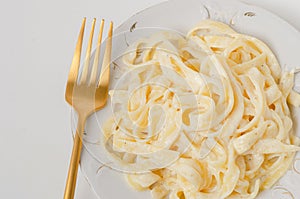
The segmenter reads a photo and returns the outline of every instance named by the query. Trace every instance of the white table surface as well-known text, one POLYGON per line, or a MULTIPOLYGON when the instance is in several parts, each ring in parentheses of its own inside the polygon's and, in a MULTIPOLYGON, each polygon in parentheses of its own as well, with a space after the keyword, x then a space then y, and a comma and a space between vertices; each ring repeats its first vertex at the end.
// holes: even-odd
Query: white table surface
MULTIPOLYGON (((0 9, 0 20, 1 24, 0 43, 1 70, 0 75, 0 157, 0 198, 7 199, 53 199, 62 198, 72 145, 70 126, 70 107, 64 102, 64 92, 66 80, 74 49, 82 17, 87 16, 90 20, 94 17, 101 19, 113 20, 116 26, 138 11, 163 1, 161 0, 59 0, 37 0, 17 1, 2 1, 0 9)), ((243 0, 245 2, 261 6, 277 14, 300 30, 300 0, 243 0)), ((76 199, 96 199, 83 177, 79 174, 78 186, 76 195, 76 199)))

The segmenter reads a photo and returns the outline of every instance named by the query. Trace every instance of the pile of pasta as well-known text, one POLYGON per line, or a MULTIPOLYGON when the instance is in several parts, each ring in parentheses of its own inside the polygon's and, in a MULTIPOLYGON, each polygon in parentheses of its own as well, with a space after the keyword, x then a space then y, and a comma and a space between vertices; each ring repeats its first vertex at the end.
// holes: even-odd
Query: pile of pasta
POLYGON ((224 23, 204 19, 184 37, 173 32, 161 32, 139 40, 129 47, 122 58, 124 79, 110 93, 115 116, 105 126, 105 139, 107 151, 127 169, 132 168, 126 175, 130 185, 138 190, 151 190, 153 199, 192 199, 255 198, 261 190, 268 189, 288 170, 295 154, 299 149, 300 140, 294 135, 293 126, 289 105, 300 106, 300 95, 292 90, 294 79, 294 71, 282 71, 272 51, 261 41, 253 37, 237 33, 224 23))

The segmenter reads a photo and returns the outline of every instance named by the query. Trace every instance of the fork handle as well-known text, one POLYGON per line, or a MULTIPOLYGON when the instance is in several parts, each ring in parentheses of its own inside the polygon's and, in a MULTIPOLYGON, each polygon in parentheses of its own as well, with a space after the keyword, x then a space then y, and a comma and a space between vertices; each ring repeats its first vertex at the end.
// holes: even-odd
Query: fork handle
POLYGON ((64 199, 73 199, 74 197, 77 179, 77 176, 80 159, 82 148, 82 137, 84 129, 85 123, 85 119, 81 119, 83 118, 79 116, 78 120, 78 124, 75 136, 74 141, 71 158, 69 168, 68 175, 65 188, 64 199))

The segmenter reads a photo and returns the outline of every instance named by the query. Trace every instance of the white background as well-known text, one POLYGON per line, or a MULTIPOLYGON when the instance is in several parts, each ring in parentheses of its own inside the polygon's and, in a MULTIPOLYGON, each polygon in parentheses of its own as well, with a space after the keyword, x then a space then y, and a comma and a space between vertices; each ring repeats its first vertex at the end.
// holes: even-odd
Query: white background
MULTIPOLYGON (((99 19, 103 18, 114 21, 116 26, 138 11, 163 1, 161 0, 75 0, 49 0, 5 1, 1 0, 0 13, 0 56, 1 60, 0 83, 0 198, 23 199, 53 199, 62 198, 72 145, 72 140, 70 126, 70 107, 64 102, 64 92, 66 80, 74 49, 82 17, 87 16, 89 21, 94 17, 99 19)), ((275 13, 300 30, 300 0, 244 0, 244 2, 260 6, 275 13)), ((79 176, 76 199, 92 199, 96 198, 90 190, 84 178, 79 176)))

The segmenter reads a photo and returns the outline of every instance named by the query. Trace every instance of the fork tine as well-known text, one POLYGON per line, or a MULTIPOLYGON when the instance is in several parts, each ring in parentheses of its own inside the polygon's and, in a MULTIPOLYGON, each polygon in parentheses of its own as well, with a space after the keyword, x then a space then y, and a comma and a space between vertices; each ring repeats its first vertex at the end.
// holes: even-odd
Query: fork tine
POLYGON ((95 83, 96 81, 97 75, 97 71, 99 60, 101 45, 102 38, 103 32, 104 23, 104 19, 102 19, 100 27, 99 34, 98 38, 97 47, 94 60, 91 74, 90 83, 91 84, 97 84, 95 83))
POLYGON ((75 83, 77 82, 78 72, 80 64, 81 51, 82 47, 82 43, 84 34, 84 31, 86 19, 85 17, 82 22, 82 24, 81 29, 79 34, 78 39, 76 46, 75 52, 73 58, 70 70, 68 77, 68 82, 67 84, 71 83, 75 83))
MULTIPOLYGON (((107 89, 108 91, 108 87, 110 75, 110 64, 111 58, 112 40, 113 26, 113 22, 110 22, 109 32, 108 34, 108 38, 107 40, 105 52, 103 60, 101 73, 100 75, 100 79, 98 85, 98 87, 102 87, 107 89)), ((105 92, 107 92, 106 90, 105 92)))
POLYGON ((88 44, 86 52, 85 62, 83 70, 80 81, 80 85, 81 84, 85 83, 88 75, 88 70, 90 62, 90 58, 92 45, 93 39, 94 31, 96 20, 96 18, 94 18, 92 23, 92 27, 91 30, 88 44))

